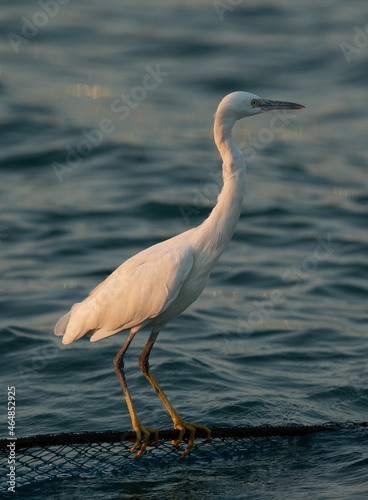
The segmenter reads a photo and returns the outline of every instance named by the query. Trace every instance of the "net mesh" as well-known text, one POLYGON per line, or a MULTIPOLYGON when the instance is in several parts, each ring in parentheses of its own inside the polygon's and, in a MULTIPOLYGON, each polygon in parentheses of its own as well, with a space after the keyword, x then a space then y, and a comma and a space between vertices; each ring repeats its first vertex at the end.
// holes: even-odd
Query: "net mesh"
MULTIPOLYGON (((134 454, 129 451, 136 438, 135 432, 131 431, 117 432, 118 431, 53 434, 42 435, 24 438, 0 440, 0 492, 8 491, 10 444, 15 442, 15 476, 16 488, 52 479, 95 474, 99 472, 108 472, 124 467, 125 471, 138 463, 147 465, 147 461, 158 461, 162 463, 168 463, 181 455, 185 445, 177 447, 172 446, 171 441, 178 438, 178 430, 165 430, 160 432, 158 445, 148 447, 139 461, 133 461, 134 454)), ((206 456, 220 452, 224 457, 240 453, 254 445, 258 447, 269 446, 276 446, 277 440, 281 438, 303 436, 313 433, 335 431, 352 428, 368 428, 368 423, 329 423, 318 425, 239 427, 211 428, 212 437, 210 442, 204 442, 205 432, 197 429, 195 444, 187 458, 206 456)))

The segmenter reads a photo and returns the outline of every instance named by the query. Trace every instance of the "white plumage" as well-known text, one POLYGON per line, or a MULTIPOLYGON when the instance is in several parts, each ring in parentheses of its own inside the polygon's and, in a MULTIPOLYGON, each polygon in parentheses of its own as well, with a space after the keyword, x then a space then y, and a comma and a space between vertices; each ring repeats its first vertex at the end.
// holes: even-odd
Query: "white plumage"
POLYGON ((113 335, 119 331, 134 328, 138 330, 146 326, 151 326, 150 322, 156 319, 176 302, 184 284, 193 269, 195 251, 191 246, 177 240, 184 239, 180 236, 158 244, 139 253, 126 261, 118 268, 103 282, 95 288, 83 302, 75 304, 70 312, 59 320, 55 328, 55 334, 64 335, 63 343, 68 344, 87 334, 91 335, 91 342, 113 335))
POLYGON ((205 426, 185 423, 178 415, 151 374, 148 363, 149 354, 160 330, 172 319, 181 313, 198 298, 206 284, 211 271, 233 235, 242 207, 246 173, 244 158, 233 139, 232 128, 237 120, 273 109, 303 109, 302 105, 292 103, 265 100, 247 92, 234 92, 223 99, 216 112, 214 132, 215 141, 223 160, 223 177, 224 185, 215 207, 208 218, 199 226, 149 248, 128 259, 104 281, 94 289, 84 301, 76 304, 56 324, 55 335, 63 335, 63 344, 68 344, 86 335, 91 335, 91 341, 99 340, 125 330, 129 330, 128 338, 115 359, 115 368, 123 389, 137 437, 133 450, 142 444, 135 458, 139 458, 145 449, 152 432, 157 443, 158 430, 145 428, 138 419, 127 387, 123 370, 123 356, 136 332, 143 328, 151 328, 152 332, 140 359, 141 368, 172 416, 174 425, 180 432, 176 445, 180 443, 186 430, 190 433, 189 444, 183 454, 187 455, 193 445, 195 428, 204 429, 210 439, 210 431, 205 426))

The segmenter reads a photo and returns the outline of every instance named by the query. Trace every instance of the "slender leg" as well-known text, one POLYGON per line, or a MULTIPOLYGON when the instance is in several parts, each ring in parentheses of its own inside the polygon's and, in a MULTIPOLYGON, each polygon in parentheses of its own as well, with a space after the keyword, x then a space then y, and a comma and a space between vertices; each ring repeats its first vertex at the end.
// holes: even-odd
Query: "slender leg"
POLYGON ((174 428, 180 430, 179 438, 173 441, 173 445, 178 446, 183 438, 186 430, 189 430, 189 442, 187 447, 184 451, 182 457, 188 454, 193 446, 194 442, 195 429, 201 429, 205 430, 207 434, 206 441, 209 441, 211 437, 211 431, 206 426, 197 424, 190 424, 182 420, 170 403, 159 385, 151 373, 149 366, 149 356, 155 341, 160 331, 155 331, 153 330, 150 335, 145 347, 139 359, 139 364, 144 374, 150 382, 170 414, 174 424, 174 428))
POLYGON ((133 338, 136 332, 131 330, 123 346, 114 359, 114 367, 124 393, 129 412, 131 417, 133 428, 135 430, 137 438, 135 444, 130 450, 132 452, 141 444, 139 452, 135 455, 134 459, 138 459, 146 449, 151 432, 154 434, 154 441, 152 444, 158 444, 158 430, 144 427, 139 420, 130 395, 127 385, 124 373, 124 366, 123 357, 133 338), (141 445, 142 433, 143 435, 143 442, 141 445))

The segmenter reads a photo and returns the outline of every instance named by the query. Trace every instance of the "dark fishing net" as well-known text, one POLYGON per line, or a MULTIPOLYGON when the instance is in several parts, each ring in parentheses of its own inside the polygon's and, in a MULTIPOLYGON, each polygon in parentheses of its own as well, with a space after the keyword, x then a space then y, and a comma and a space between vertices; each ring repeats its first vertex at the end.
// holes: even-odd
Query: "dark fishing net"
MULTIPOLYGON (((52 479, 95 474, 99 472, 109 472, 120 468, 129 469, 139 464, 157 462, 170 464, 173 460, 179 459, 185 447, 184 442, 177 448, 170 442, 178 438, 178 430, 164 430, 159 433, 160 442, 155 446, 149 445, 139 461, 133 461, 135 453, 131 453, 130 449, 136 438, 135 431, 117 432, 97 432, 54 434, 42 435, 24 438, 0 440, 0 492, 8 491, 10 476, 8 476, 10 469, 9 458, 15 456, 15 489, 24 486, 52 479), (10 453, 14 449, 14 456, 10 453)), ((220 453, 224 458, 245 452, 251 446, 276 446, 279 440, 288 437, 304 436, 312 433, 337 431, 352 428, 368 428, 368 423, 327 423, 318 425, 239 427, 211 428, 212 438, 210 442, 204 442, 205 434, 201 429, 196 431, 195 445, 186 459, 191 459, 220 453)))

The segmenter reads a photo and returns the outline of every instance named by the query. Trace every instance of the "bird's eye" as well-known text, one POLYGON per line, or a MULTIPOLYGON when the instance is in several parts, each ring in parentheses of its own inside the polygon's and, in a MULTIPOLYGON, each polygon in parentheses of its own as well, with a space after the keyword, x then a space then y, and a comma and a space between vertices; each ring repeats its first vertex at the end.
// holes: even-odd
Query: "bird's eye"
POLYGON ((259 106, 258 105, 258 100, 254 99, 251 101, 252 108, 253 107, 259 106))

